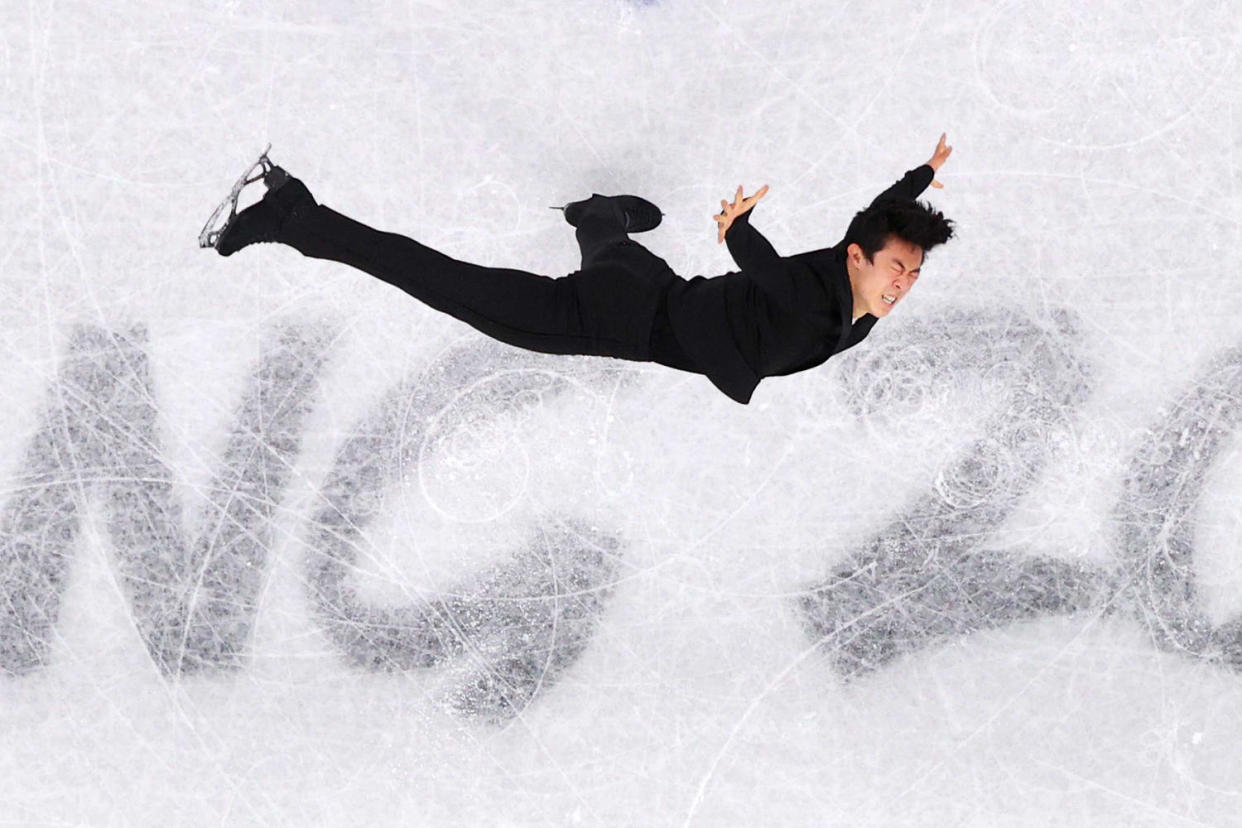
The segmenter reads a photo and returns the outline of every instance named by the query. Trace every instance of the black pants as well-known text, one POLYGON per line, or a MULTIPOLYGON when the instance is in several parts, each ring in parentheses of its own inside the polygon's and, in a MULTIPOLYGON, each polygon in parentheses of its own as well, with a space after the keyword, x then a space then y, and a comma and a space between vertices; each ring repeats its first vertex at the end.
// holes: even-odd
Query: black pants
POLYGON ((307 256, 337 261, 352 266, 386 282, 502 342, 542 353, 595 355, 654 362, 689 371, 700 372, 681 349, 669 325, 665 299, 670 281, 678 278, 663 261, 627 237, 618 218, 606 209, 587 211, 575 232, 582 254, 582 270, 556 279, 519 270, 487 267, 459 261, 402 235, 376 230, 322 205, 286 225, 280 239, 307 256))

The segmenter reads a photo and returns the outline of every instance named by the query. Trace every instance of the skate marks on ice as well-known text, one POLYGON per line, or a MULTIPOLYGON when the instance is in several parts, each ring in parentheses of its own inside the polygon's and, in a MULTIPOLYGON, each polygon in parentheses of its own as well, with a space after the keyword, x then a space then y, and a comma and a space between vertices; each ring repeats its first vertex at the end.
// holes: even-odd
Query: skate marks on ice
MULTIPOLYGON (((130 616, 154 663, 165 676, 244 667, 273 541, 272 517, 285 495, 328 348, 339 334, 325 326, 288 326, 261 344, 259 361, 249 378, 193 531, 187 535, 173 475, 164 458, 145 325, 118 333, 87 325, 74 327, 28 446, 12 476, 0 521, 0 668, 8 677, 29 674, 48 664, 80 526, 92 501, 99 507, 130 616)), ((395 389, 343 446, 314 523, 309 592, 318 617, 351 663, 385 669, 436 665, 460 656, 465 676, 452 696, 456 709, 497 720, 522 708, 583 652, 612 580, 618 540, 567 520, 549 520, 533 529, 527 545, 506 564, 465 578, 459 595, 419 601, 399 610, 376 610, 355 599, 348 583, 353 550, 393 471, 409 460, 431 419, 440 425, 425 447, 433 450, 455 431, 454 413, 491 416, 504 407, 529 407, 577 382, 588 389, 603 378, 608 385, 635 379, 628 373, 600 369, 597 361, 536 358, 489 342, 459 349, 421 378, 395 389), (449 415, 433 416, 457 395, 475 404, 449 407, 449 415)))
POLYGON ((1195 517, 1207 476, 1242 419, 1242 348, 1233 348, 1216 357, 1189 392, 1184 393, 1165 415, 1161 423, 1149 431, 1131 461, 1115 516, 1121 564, 1121 603, 1138 618, 1156 646, 1242 671, 1242 617, 1237 617, 1216 628, 1207 617, 1198 588, 1194 563, 1195 517))
POLYGON ((1116 566, 1097 566, 979 548, 1031 487, 1076 408, 1087 395, 1087 378, 1069 348, 1076 335, 1067 317, 1058 317, 1054 330, 1044 330, 1013 317, 954 315, 935 327, 911 326, 904 340, 842 365, 848 404, 860 416, 895 402, 916 403, 943 385, 957 362, 982 370, 996 360, 1010 393, 970 451, 940 472, 932 489, 798 601, 804 625, 843 677, 850 679, 941 641, 1026 620, 1081 611, 1127 614, 1139 620, 1157 647, 1242 671, 1242 617, 1217 627, 1208 619, 1197 587, 1193 555, 1195 516, 1207 476, 1242 417, 1242 347, 1217 356, 1146 435, 1130 464, 1115 513, 1119 561, 1116 566))
POLYGON ((173 496, 174 476, 163 459, 157 421, 159 412, 146 350, 148 331, 141 325, 116 334, 91 326, 76 326, 42 411, 39 426, 12 479, 11 494, 0 515, 0 669, 11 676, 28 673, 46 664, 78 531, 90 498, 101 501, 119 578, 131 608, 134 623, 153 660, 164 674, 240 666, 248 641, 272 539, 271 518, 289 476, 323 356, 323 340, 305 339, 297 331, 283 330, 263 347, 258 368, 251 376, 221 459, 222 469, 207 486, 207 504, 190 539, 183 532, 181 503, 173 496))
POLYGON ((1110 595, 1108 576, 1090 565, 978 548, 1032 487, 1067 430, 1071 416, 1088 396, 1088 381, 1073 346, 1077 338, 1076 324, 1067 314, 1057 314, 1046 328, 1014 314, 956 312, 934 322, 908 325, 901 338, 841 362, 847 406, 861 417, 898 402, 908 405, 922 403, 968 371, 1004 387, 1004 397, 978 439, 937 474, 932 487, 797 602, 804 626, 842 676, 848 679, 943 640, 1028 619, 1105 606, 1110 595))
POLYGON ((323 505, 312 518, 310 590, 321 624, 351 662, 366 668, 393 671, 445 666, 452 685, 444 699, 451 709, 470 718, 498 724, 520 713, 542 689, 552 684, 586 649, 610 595, 618 560, 619 538, 579 521, 560 518, 542 519, 513 558, 473 577, 448 594, 416 598, 403 607, 368 606, 351 582, 363 530, 376 516, 385 490, 407 472, 416 473, 420 456, 445 448, 459 429, 504 411, 520 412, 566 392, 566 363, 543 360, 556 371, 531 369, 531 358, 487 343, 446 356, 427 374, 392 390, 340 449, 323 491, 323 505))
POLYGON ((1099 149, 1136 146, 1167 132, 1234 82, 1238 25, 1237 6, 1212 0, 1194 0, 1181 6, 1171 35, 1169 14, 1161 7, 1115 6, 1109 14, 1083 15, 1083 5, 1075 0, 1047 0, 1041 4, 998 3, 979 16, 973 42, 975 78, 998 118, 1017 117, 1036 126, 1043 140, 1058 146, 1099 149), (1133 37, 1118 37, 1119 27, 1136 35, 1143 44, 1142 58, 1135 54, 1133 37), (1038 43, 1030 38, 1035 28, 1042 33, 1038 43))

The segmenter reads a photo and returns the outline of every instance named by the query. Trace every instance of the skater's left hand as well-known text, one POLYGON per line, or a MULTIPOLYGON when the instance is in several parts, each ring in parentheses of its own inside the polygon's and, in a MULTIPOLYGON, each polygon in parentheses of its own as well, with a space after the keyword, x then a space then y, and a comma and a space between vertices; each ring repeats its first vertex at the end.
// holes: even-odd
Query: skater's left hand
POLYGON ((768 191, 769 187, 765 185, 752 196, 743 199, 743 188, 739 185, 735 198, 732 204, 724 200, 721 201, 722 211, 714 216, 718 224, 718 243, 722 243, 728 230, 734 219, 750 210, 768 191))
MULTIPOLYGON (((938 144, 930 160, 926 163, 933 168, 933 172, 938 172, 939 169, 948 158, 952 151, 952 147, 945 144, 947 133, 942 133, 938 144)), ((934 178, 930 185, 938 189, 943 188, 943 184, 934 178)))

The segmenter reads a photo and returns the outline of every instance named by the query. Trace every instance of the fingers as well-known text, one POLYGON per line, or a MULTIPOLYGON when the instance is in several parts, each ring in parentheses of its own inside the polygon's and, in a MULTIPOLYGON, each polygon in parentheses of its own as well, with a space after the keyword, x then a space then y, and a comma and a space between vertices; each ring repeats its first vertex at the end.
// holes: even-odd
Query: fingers
MULTIPOLYGON (((952 153, 953 147, 946 144, 947 137, 947 133, 942 133, 937 146, 932 157, 927 163, 936 171, 944 164, 952 153)), ((933 182, 933 186, 937 188, 941 188, 944 186, 938 182, 933 182)))
POLYGON ((739 184, 732 203, 721 199, 721 212, 715 216, 716 220, 722 224, 721 240, 723 240, 723 232, 728 229, 726 222, 731 223, 733 218, 748 210, 769 191, 769 186, 765 185, 751 197, 745 197, 743 186, 739 184))
POLYGON ((931 186, 938 189, 942 189, 944 185, 936 179, 931 182, 931 186))
MULTIPOLYGON (((734 196, 733 204, 735 205, 747 198, 743 196, 744 191, 743 186, 739 185, 734 196)), ((763 196, 769 189, 769 185, 765 185, 750 198, 758 198, 763 196)), ((726 204, 728 203, 722 200, 722 204, 726 204)))

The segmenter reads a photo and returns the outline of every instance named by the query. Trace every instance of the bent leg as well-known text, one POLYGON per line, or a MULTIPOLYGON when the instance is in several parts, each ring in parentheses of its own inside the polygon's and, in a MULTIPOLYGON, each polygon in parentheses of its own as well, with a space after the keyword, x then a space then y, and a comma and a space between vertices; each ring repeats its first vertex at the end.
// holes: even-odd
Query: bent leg
POLYGON ((574 233, 581 251, 582 269, 587 270, 597 264, 603 254, 610 248, 630 241, 616 217, 594 213, 583 217, 574 233))

